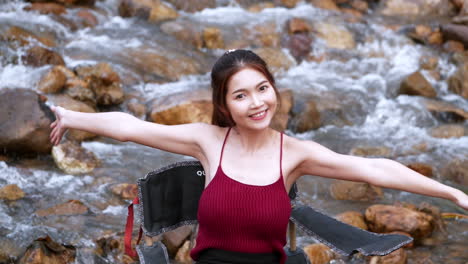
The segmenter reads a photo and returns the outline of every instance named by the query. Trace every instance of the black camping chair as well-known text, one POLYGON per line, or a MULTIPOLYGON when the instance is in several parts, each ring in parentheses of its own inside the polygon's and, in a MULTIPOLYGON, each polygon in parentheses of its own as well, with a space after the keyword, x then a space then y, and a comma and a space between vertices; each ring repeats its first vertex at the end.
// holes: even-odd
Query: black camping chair
MULTIPOLYGON (((199 199, 204 189, 205 173, 199 161, 186 161, 176 163, 148 173, 145 178, 138 179, 138 196, 129 207, 129 214, 125 234, 125 253, 135 258, 138 253, 141 264, 163 263, 170 263, 166 247, 154 237, 159 238, 161 234, 185 225, 197 224, 197 213, 199 199), (135 253, 131 246, 131 237, 133 226, 133 207, 136 203, 141 225, 135 253), (146 243, 138 244, 143 231, 146 243)), ((295 183, 289 194, 293 206, 289 224, 289 247, 285 247, 285 251, 288 257, 286 264, 307 264, 309 261, 302 249, 296 247, 296 226, 326 245, 338 253, 344 255, 351 255, 359 251, 366 256, 373 255, 385 255, 411 242, 412 238, 407 236, 394 234, 378 234, 366 231, 344 223, 318 212, 307 206, 299 206, 295 203, 297 195, 297 187, 295 183)))

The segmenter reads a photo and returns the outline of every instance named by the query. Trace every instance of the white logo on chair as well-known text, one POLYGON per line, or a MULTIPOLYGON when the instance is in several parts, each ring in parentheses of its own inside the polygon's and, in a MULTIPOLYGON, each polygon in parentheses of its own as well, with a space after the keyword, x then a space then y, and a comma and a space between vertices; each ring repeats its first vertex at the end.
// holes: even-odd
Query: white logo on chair
POLYGON ((205 176, 205 171, 200 170, 198 171, 197 172, 197 176, 205 176))

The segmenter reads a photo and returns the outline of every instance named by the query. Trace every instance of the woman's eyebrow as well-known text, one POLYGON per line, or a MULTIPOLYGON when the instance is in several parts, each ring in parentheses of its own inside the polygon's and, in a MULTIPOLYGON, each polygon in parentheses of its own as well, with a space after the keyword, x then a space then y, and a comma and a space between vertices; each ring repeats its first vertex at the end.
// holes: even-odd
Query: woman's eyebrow
MULTIPOLYGON (((245 88, 242 88, 238 89, 232 92, 232 94, 243 91, 244 91, 248 90, 245 88)), ((264 80, 260 82, 254 87, 257 87, 267 82, 268 82, 268 80, 264 80)))

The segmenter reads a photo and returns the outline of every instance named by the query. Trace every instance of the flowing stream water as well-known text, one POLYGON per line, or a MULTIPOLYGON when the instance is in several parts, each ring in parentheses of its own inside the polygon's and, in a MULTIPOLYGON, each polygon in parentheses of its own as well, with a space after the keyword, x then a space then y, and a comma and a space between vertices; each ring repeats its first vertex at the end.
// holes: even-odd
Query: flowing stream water
MULTIPOLYGON (((277 82, 280 88, 292 89, 295 98, 326 98, 330 95, 337 95, 348 125, 328 125, 303 133, 285 132, 295 137, 316 141, 340 153, 349 153, 354 147, 388 147, 392 158, 404 163, 421 162, 432 165, 436 171, 436 179, 467 192, 468 188, 445 179, 437 172, 452 160, 468 158, 468 137, 444 139, 431 137, 429 129, 443 123, 425 108, 421 97, 396 94, 401 80, 409 74, 419 69, 420 58, 425 55, 438 57, 441 77, 439 81, 422 71, 437 91, 437 98, 468 111, 468 101, 448 91, 446 79, 457 69, 448 56, 421 45, 416 45, 406 37, 387 29, 381 19, 370 16, 363 23, 347 24, 335 13, 317 8, 308 3, 300 3, 293 9, 279 7, 266 9, 259 13, 251 13, 226 0, 217 7, 194 13, 181 12, 179 19, 202 25, 210 25, 229 30, 273 21, 280 26, 294 16, 312 21, 330 21, 347 26, 358 35, 357 45, 355 49, 337 51, 338 57, 318 62, 303 62, 277 74, 277 82), (412 151, 414 145, 425 143, 428 151, 418 152, 412 151)), ((88 175, 67 175, 58 169, 50 156, 6 162, 0 161, 0 185, 16 184, 26 193, 26 197, 16 202, 0 202, 0 243, 10 243, 14 257, 36 238, 48 235, 57 242, 74 245, 78 248, 77 263, 93 263, 85 248, 94 248, 96 239, 106 232, 118 232, 124 229, 127 204, 111 194, 108 188, 111 184, 124 182, 133 183, 150 171, 175 161, 190 159, 132 143, 123 143, 103 138, 83 143, 82 146, 96 154, 103 164, 88 175), (34 212, 72 199, 80 200, 90 208, 90 213, 83 215, 37 217, 34 212)), ((134 18, 121 18, 117 10, 119 0, 97 1, 93 13, 99 20, 95 28, 83 28, 73 31, 49 16, 22 10, 28 3, 20 1, 0 2, 0 30, 14 25, 52 37, 58 44, 56 49, 63 57, 68 68, 84 64, 92 64, 103 61, 109 62, 122 78, 125 92, 140 94, 148 103, 156 98, 187 91, 208 89, 210 65, 224 50, 195 50, 161 32, 157 25, 134 18), (147 82, 148 73, 141 70, 140 63, 129 58, 128 52, 141 49, 154 52, 168 52, 202 59, 207 63, 202 63, 203 74, 188 75, 170 82, 147 82)), ((20 60, 25 48, 12 49, 3 44, 0 48, 0 88, 32 89, 51 66, 35 67, 25 66, 20 60)), ((333 200, 329 193, 330 180, 312 176, 304 176, 298 181, 302 201, 330 215, 350 210, 364 211, 371 203, 333 200)), ((445 261, 452 245, 468 247, 468 222, 448 220, 448 235, 444 245, 431 249, 437 260, 445 261)), ((453 204, 444 200, 391 190, 384 190, 385 194, 379 203, 392 203, 397 200, 417 204, 423 201, 439 206, 443 212, 463 212, 453 204)), ((313 54, 320 54, 328 50, 325 42, 319 39, 313 42, 313 54)), ((300 233, 299 245, 303 246, 314 241, 300 233)), ((345 263, 363 263, 363 259, 346 259, 345 263)), ((73 17, 77 10, 71 8, 66 16, 73 17)), ((112 259, 102 260, 112 264, 112 259)))

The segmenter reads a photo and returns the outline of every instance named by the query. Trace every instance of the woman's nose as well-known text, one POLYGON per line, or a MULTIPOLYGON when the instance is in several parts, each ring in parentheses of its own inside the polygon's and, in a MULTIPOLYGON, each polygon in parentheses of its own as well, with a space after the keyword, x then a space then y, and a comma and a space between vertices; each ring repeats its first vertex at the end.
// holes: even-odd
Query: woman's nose
POLYGON ((256 108, 262 106, 264 102, 263 101, 261 97, 257 95, 253 95, 252 98, 251 106, 252 108, 256 108))

